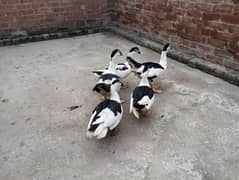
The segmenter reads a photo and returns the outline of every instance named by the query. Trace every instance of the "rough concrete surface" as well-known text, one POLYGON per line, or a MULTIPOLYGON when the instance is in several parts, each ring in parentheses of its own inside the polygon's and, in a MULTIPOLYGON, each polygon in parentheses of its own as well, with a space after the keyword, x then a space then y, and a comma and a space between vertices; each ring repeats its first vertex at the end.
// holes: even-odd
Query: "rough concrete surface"
MULTIPOLYGON (((99 141, 86 139, 86 129, 91 112, 100 100, 98 95, 91 91, 96 79, 90 71, 95 69, 104 67, 108 64, 110 52, 114 48, 119 48, 126 54, 129 48, 136 44, 109 33, 100 33, 85 36, 4 47, 0 47, 0 180, 72 180, 76 179, 83 180, 101 179, 106 180, 192 180, 239 180, 239 88, 214 77, 176 62, 170 59, 168 71, 158 80, 164 92, 157 96, 152 111, 152 118, 137 120, 128 113, 128 103, 124 104, 124 114, 118 135, 99 141), (76 105, 80 107, 71 111, 67 107, 76 105)), ((128 100, 130 93, 139 81, 136 77, 132 75, 128 78, 129 88, 120 92, 122 98, 128 100)), ((160 55, 148 49, 141 47, 143 53, 138 59, 157 60, 160 55)))

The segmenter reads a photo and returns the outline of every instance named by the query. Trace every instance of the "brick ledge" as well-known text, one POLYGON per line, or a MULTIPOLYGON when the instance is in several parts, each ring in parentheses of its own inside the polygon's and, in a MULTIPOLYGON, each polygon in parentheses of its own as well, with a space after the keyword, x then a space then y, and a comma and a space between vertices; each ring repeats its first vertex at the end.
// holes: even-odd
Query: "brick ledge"
POLYGON ((75 36, 91 34, 95 33, 102 32, 104 31, 104 27, 100 26, 91 26, 75 29, 77 30, 69 30, 61 31, 61 30, 53 32, 39 32, 38 34, 34 35, 25 36, 14 38, 8 38, 0 40, 0 46, 16 45, 24 43, 41 41, 55 39, 71 37, 75 36))

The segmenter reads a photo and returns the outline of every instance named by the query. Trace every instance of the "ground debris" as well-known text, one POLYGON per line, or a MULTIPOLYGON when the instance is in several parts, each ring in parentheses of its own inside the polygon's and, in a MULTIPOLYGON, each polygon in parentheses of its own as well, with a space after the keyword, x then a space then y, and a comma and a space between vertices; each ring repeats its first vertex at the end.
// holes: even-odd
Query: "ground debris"
POLYGON ((77 105, 76 106, 71 106, 66 108, 71 111, 72 111, 80 107, 77 105))
POLYGON ((6 103, 10 100, 6 99, 2 99, 1 101, 2 103, 6 103))

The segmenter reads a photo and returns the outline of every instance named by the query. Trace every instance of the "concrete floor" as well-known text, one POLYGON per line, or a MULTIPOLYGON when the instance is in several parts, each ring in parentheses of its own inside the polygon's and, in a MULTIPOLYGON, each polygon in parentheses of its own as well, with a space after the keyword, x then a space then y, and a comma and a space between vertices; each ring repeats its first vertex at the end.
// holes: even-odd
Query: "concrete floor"
MULTIPOLYGON (((97 179, 108 180, 212 180, 239 180, 239 88, 207 74, 170 60, 168 70, 159 80, 164 93, 157 95, 153 110, 152 118, 137 120, 128 114, 128 103, 124 104, 124 115, 120 125, 119 135, 100 141, 86 139, 86 129, 91 112, 99 101, 99 96, 91 91, 96 79, 89 71, 104 67, 108 64, 110 52, 114 48, 119 48, 125 53, 135 44, 112 34, 106 33, 97 34, 72 38, 40 42, 0 48, 0 180, 75 180, 93 180, 97 179), (78 109, 71 111, 66 107, 78 105, 78 109)), ((130 88, 120 92, 123 99, 129 99, 129 94, 139 81, 134 75, 128 77, 130 88)), ((141 47, 143 54, 138 58, 151 60, 159 58, 159 54, 141 47)))

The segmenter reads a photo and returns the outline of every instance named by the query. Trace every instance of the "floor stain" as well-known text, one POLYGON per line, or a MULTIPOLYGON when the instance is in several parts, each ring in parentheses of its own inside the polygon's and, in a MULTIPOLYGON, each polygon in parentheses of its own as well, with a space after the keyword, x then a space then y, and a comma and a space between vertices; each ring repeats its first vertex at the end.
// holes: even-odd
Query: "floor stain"
POLYGON ((66 108, 70 111, 72 111, 80 107, 81 106, 75 105, 77 106, 72 106, 66 108))
POLYGON ((12 122, 11 124, 12 126, 16 125, 16 122, 12 122))
POLYGON ((10 101, 7 99, 2 99, 1 102, 4 103, 8 103, 10 101))

